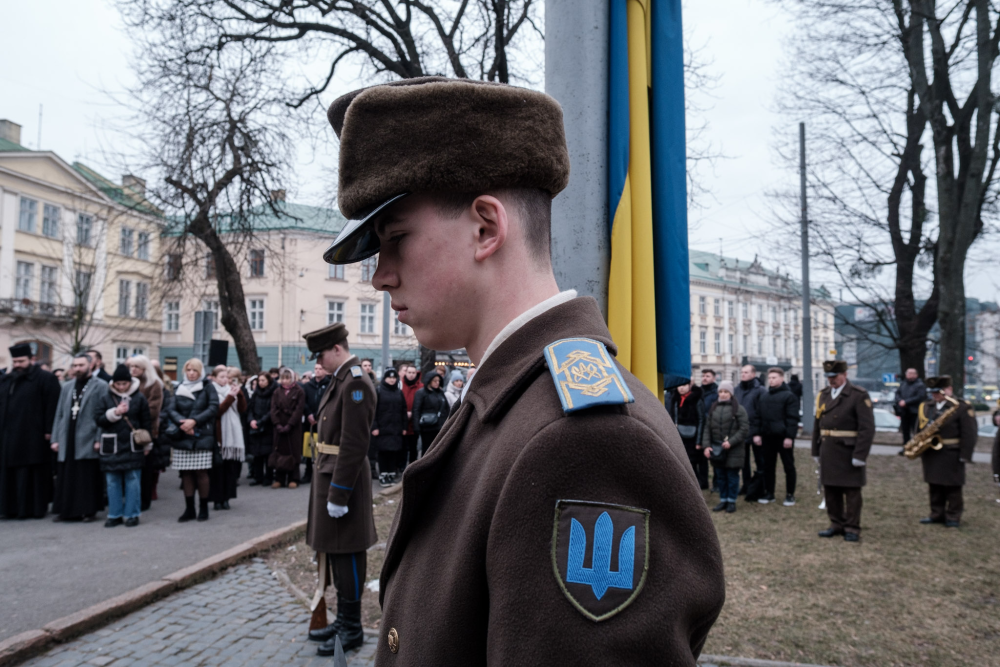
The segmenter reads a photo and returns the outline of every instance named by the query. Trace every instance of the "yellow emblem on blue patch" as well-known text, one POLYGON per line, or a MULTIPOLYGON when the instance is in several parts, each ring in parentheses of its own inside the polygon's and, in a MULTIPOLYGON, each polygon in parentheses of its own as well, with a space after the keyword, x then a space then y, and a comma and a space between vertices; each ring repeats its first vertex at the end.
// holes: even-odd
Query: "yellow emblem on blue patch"
POLYGON ((570 338, 557 341, 545 347, 544 355, 555 384, 564 413, 569 414, 576 411, 603 405, 619 405, 633 403, 634 398, 613 361, 604 344, 591 339, 581 338, 570 338))

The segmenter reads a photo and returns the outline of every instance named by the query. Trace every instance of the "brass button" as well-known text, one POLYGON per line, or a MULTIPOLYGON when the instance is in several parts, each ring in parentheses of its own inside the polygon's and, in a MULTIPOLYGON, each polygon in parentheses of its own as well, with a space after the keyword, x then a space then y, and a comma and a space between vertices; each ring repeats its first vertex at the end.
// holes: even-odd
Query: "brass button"
POLYGON ((388 634, 388 644, 390 651, 394 654, 398 652, 399 644, 399 638, 397 630, 393 626, 390 630, 388 634))

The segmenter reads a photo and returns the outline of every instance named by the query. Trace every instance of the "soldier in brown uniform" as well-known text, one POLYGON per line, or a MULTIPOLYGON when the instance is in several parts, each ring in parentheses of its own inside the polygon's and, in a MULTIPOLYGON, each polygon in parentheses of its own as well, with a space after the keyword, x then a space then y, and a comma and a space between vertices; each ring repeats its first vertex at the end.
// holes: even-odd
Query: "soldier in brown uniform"
POLYGON ((464 348, 479 369, 431 447, 404 474, 401 501, 389 536, 379 584, 383 613, 376 662, 379 666, 643 664, 694 665, 725 598, 722 562, 715 531, 677 431, 659 400, 613 358, 617 350, 595 300, 558 290, 549 251, 551 200, 568 183, 569 167, 560 107, 545 94, 504 85, 433 77, 377 86, 337 99, 327 114, 340 138, 339 205, 350 222, 324 256, 331 263, 351 263, 380 253, 372 285, 389 293, 400 321, 412 327, 419 342, 433 350, 464 348))
POLYGON ((963 489, 966 479, 965 463, 971 462, 978 435, 978 427, 972 405, 962 400, 954 398, 950 376, 927 378, 926 384, 930 392, 930 398, 920 405, 918 413, 918 434, 944 412, 954 407, 954 412, 940 428, 935 438, 941 449, 928 449, 921 455, 925 482, 929 485, 931 515, 921 520, 922 524, 943 523, 948 527, 959 527, 964 506, 963 489))
POLYGON ((828 538, 842 534, 846 541, 859 542, 861 528, 862 488, 866 483, 866 464, 875 433, 875 428, 872 402, 866 390, 850 383, 846 378, 847 366, 846 361, 825 361, 823 366, 829 385, 820 392, 816 399, 816 416, 812 439, 812 454, 820 462, 820 481, 824 488, 826 505, 831 527, 818 533, 820 537, 828 538))
POLYGON ((367 574, 366 550, 377 541, 372 509, 371 475, 367 456, 370 430, 376 408, 376 394, 370 378, 362 369, 358 358, 350 353, 347 341, 348 332, 342 322, 304 335, 309 351, 332 377, 316 411, 317 429, 316 461, 310 496, 306 542, 317 552, 320 568, 320 583, 314 605, 325 615, 325 605, 318 607, 331 570, 337 594, 337 618, 330 626, 309 631, 310 639, 325 642, 318 649, 319 655, 333 655, 338 633, 345 650, 360 646, 363 641, 361 618, 361 598, 367 574))

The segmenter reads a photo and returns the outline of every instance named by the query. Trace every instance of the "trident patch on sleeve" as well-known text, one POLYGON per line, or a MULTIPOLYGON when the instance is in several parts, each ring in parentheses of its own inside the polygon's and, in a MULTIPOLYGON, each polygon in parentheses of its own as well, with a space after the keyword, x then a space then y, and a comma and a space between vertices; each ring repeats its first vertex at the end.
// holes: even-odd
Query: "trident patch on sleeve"
POLYGON ((604 344, 591 339, 581 338, 570 338, 557 341, 545 347, 544 354, 565 414, 597 406, 628 404, 634 402, 634 398, 613 361, 604 344))
POLYGON ((551 550, 553 570, 560 587, 574 608, 593 621, 603 621, 622 611, 636 599, 645 582, 649 559, 648 533, 650 511, 619 505, 585 501, 559 500, 556 504, 551 550))

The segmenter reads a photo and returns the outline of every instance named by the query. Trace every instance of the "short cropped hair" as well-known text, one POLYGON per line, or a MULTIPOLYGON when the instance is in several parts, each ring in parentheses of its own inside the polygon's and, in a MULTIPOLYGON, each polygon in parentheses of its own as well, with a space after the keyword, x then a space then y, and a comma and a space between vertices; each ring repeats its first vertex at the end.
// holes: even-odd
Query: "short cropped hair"
POLYGON ((784 377, 785 373, 783 369, 779 367, 772 367, 768 369, 768 374, 772 373, 776 373, 782 377, 784 377))
POLYGON ((483 194, 489 194, 511 205, 516 211, 523 226, 525 239, 531 257, 539 262, 551 262, 551 207, 552 197, 548 192, 537 188, 511 188, 483 193, 434 193, 432 197, 442 213, 453 220, 469 209, 477 197, 483 194))
POLYGON ((716 376, 716 372, 714 370, 705 368, 707 369, 702 369, 701 373, 708 373, 712 375, 714 377, 716 376))

